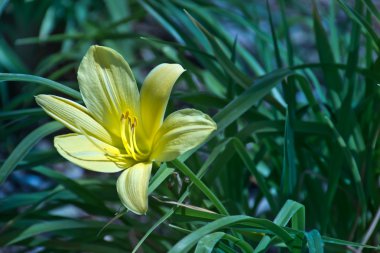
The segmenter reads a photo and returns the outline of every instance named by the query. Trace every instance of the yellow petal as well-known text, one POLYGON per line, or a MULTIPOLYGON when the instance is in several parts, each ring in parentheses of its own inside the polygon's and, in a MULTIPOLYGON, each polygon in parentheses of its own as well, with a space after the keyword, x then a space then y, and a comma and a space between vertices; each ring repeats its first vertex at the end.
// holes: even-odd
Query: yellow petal
POLYGON ((203 142, 217 127, 215 122, 207 115, 197 110, 191 109, 183 109, 170 114, 165 120, 156 135, 154 140, 153 149, 151 156, 151 160, 162 161, 169 161, 174 159, 183 153, 195 147, 203 142))
POLYGON ((81 93, 86 106, 93 117, 115 135, 120 136, 120 119, 122 114, 128 110, 132 111, 138 118, 139 110, 139 94, 133 74, 128 64, 121 55, 112 49, 106 47, 96 46, 91 46, 81 62, 78 72, 78 79, 81 93))
POLYGON ((47 114, 63 124, 68 128, 76 133, 80 133, 83 128, 87 134, 91 135, 105 142, 110 143, 115 143, 116 147, 121 144, 119 139, 109 133, 106 129, 90 116, 87 109, 79 104, 67 99, 61 97, 50 95, 37 95, 36 100, 37 104, 43 108, 47 114))
POLYGON ((71 162, 83 168, 94 171, 108 173, 117 172, 130 166, 134 164, 133 160, 116 161, 110 157, 112 156, 106 154, 120 155, 120 150, 114 147, 92 137, 88 137, 78 134, 68 134, 64 135, 56 136, 54 140, 54 144, 58 152, 65 158, 71 162), (89 139, 87 138, 91 138, 91 142, 89 139))
POLYGON ((161 125, 163 120, 166 108, 172 88, 174 84, 180 75, 185 71, 180 64, 165 64, 167 63, 159 65, 152 70, 146 78, 142 86, 141 91, 141 98, 140 102, 141 106, 141 114, 142 120, 146 134, 152 138, 161 125))
POLYGON ((148 207, 148 186, 151 173, 152 163, 139 163, 125 170, 119 177, 117 181, 117 191, 123 205, 133 212, 137 214, 146 214, 148 207))

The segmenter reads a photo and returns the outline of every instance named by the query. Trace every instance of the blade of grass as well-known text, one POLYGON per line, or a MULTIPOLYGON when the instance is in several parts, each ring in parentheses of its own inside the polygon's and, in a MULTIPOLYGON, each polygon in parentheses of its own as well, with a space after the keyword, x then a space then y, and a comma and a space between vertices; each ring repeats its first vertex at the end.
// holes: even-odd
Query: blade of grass
POLYGON ((168 168, 166 164, 163 164, 155 174, 152 178, 148 190, 149 194, 153 192, 164 180, 174 172, 174 169, 170 168, 168 168))
POLYGON ((311 231, 306 233, 307 242, 308 242, 309 253, 324 253, 324 246, 323 240, 320 234, 317 230, 313 230, 311 231))
POLYGON ((0 112, 0 119, 2 120, 7 119, 18 118, 24 116, 30 116, 43 115, 43 110, 39 108, 33 108, 29 109, 24 109, 9 111, 4 111, 0 112))
POLYGON ((256 167, 254 163, 251 159, 243 144, 239 139, 235 138, 231 138, 230 140, 232 143, 237 153, 247 168, 255 178, 257 182, 259 188, 267 199, 268 203, 272 210, 276 210, 277 204, 274 198, 270 192, 269 189, 268 185, 266 182, 265 178, 258 172, 256 167))
MULTIPOLYGON (((287 200, 287 201, 276 216, 273 222, 280 226, 286 226, 290 220, 291 221, 292 227, 297 230, 303 231, 305 228, 305 207, 297 202, 291 200, 287 200)), ((263 237, 263 238, 255 249, 254 253, 265 252, 267 249, 271 240, 271 238, 267 235, 263 237)))
POLYGON ((250 78, 240 71, 225 53, 219 45, 215 37, 205 28, 196 20, 188 13, 185 11, 189 18, 194 24, 194 25, 200 29, 207 38, 211 45, 214 51, 214 54, 219 63, 223 66, 224 70, 239 84, 243 87, 245 87, 251 83, 251 82, 250 78))
POLYGON ((284 27, 285 36, 287 52, 288 60, 288 64, 289 66, 293 66, 294 64, 294 53, 291 39, 289 29, 288 21, 286 17, 285 7, 285 3, 284 0, 280 0, 280 6, 282 23, 284 27))
POLYGON ((350 7, 344 2, 340 0, 338 0, 338 2, 346 13, 354 22, 358 23, 363 30, 367 33, 372 40, 376 51, 379 52, 380 48, 380 40, 377 34, 377 33, 367 21, 358 13, 350 7))
POLYGON ((63 128, 62 124, 58 122, 49 122, 33 131, 22 140, 12 152, 2 165, 0 169, 0 184, 4 183, 4 182, 9 175, 15 168, 17 165, 30 151, 41 139, 63 128))
POLYGON ((12 81, 27 82, 40 84, 58 91, 77 99, 81 99, 81 94, 77 91, 71 88, 57 82, 44 78, 36 76, 23 74, 16 74, 0 73, 0 82, 3 81, 12 81))
POLYGON ((25 73, 29 72, 26 66, 25 65, 14 51, 8 44, 4 38, 0 34, 0 67, 1 67, 11 72, 20 72, 25 73))
MULTIPOLYGON (((328 125, 332 130, 335 135, 338 142, 338 143, 342 149, 352 174, 353 180, 354 178, 354 183, 359 200, 360 206, 362 210, 362 214, 364 217, 367 209, 367 207, 365 199, 366 199, 360 174, 356 161, 349 148, 347 144, 338 131, 335 127, 332 121, 327 117, 325 117, 325 119, 328 125)), ((367 218, 363 217, 364 221, 367 218)))
POLYGON ((278 68, 282 68, 283 66, 281 56, 279 49, 277 37, 274 27, 272 15, 270 7, 269 0, 267 0, 266 3, 266 8, 268 13, 268 17, 271 30, 272 40, 275 56, 276 61, 278 68))
POLYGON ((109 209, 107 208, 105 204, 99 197, 95 195, 84 187, 73 180, 63 175, 43 166, 38 166, 31 169, 34 171, 52 179, 56 181, 67 189, 75 194, 86 203, 86 204, 91 205, 111 215, 114 213, 109 209))
POLYGON ((338 31, 336 23, 337 18, 336 16, 337 12, 336 9, 336 5, 335 1, 332 1, 330 4, 328 22, 328 26, 330 30, 331 38, 331 45, 332 51, 334 55, 335 59, 339 60, 337 61, 341 60, 341 43, 340 43, 338 31))
MULTIPOLYGON (((34 224, 25 229, 16 237, 7 243, 7 245, 11 245, 31 237, 44 233, 51 232, 68 229, 85 229, 92 228, 99 229, 104 222, 81 221, 64 219, 64 220, 47 221, 39 223, 34 224)), ((121 230, 126 230, 122 226, 112 225, 109 227, 115 227, 121 230)))
POLYGON ((234 225, 243 224, 249 225, 255 227, 259 227, 267 229, 271 231, 275 234, 280 238, 287 244, 293 241, 293 237, 288 233, 284 229, 268 220, 249 217, 250 216, 239 215, 234 216, 230 216, 221 218, 210 223, 194 231, 190 234, 185 237, 177 243, 174 247, 170 249, 169 253, 185 253, 189 251, 200 239, 210 233, 220 229, 234 225))
POLYGON ((229 215, 228 211, 227 210, 222 203, 214 193, 198 178, 196 174, 182 162, 177 159, 171 162, 174 166, 184 174, 189 177, 189 178, 198 188, 200 190, 209 198, 220 213, 220 214, 229 215))
POLYGON ((220 132, 237 119, 244 113, 248 110, 267 94, 284 78, 292 74, 292 71, 285 69, 281 69, 274 71, 267 74, 258 79, 245 91, 232 101, 215 115, 213 118, 217 122, 218 128, 214 135, 220 132))
POLYGON ((216 244, 224 237, 225 233, 223 232, 216 232, 207 235, 201 239, 199 241, 195 249, 194 253, 209 253, 213 252, 213 250, 216 244))
MULTIPOLYGON (((335 63, 334 54, 333 56, 332 50, 329 43, 327 34, 322 25, 318 11, 316 6, 314 2, 313 9, 313 18, 316 43, 321 64, 322 63, 335 63)), ((342 82, 337 69, 332 68, 322 67, 323 72, 324 74, 324 78, 326 82, 326 87, 332 88, 327 90, 330 94, 333 104, 334 108, 336 109, 340 107, 340 94, 342 90, 342 82)))
POLYGON ((379 23, 380 21, 380 12, 374 3, 370 0, 362 0, 370 11, 374 16, 377 20, 379 23))

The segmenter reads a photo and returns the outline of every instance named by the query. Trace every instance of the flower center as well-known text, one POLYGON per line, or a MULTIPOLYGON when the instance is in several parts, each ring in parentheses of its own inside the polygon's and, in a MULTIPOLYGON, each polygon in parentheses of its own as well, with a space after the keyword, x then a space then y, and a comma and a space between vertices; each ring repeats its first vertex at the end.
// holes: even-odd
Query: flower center
POLYGON ((121 134, 122 142, 126 152, 126 156, 132 158, 136 161, 142 161, 146 158, 146 154, 140 150, 137 144, 136 139, 137 118, 135 116, 131 115, 129 111, 125 112, 127 113, 121 115, 121 134))
POLYGON ((116 163, 121 167, 125 167, 125 166, 130 163, 125 160, 133 158, 132 159, 138 162, 147 160, 150 155, 146 152, 141 151, 137 144, 136 139, 137 118, 135 116, 131 115, 129 111, 121 115, 121 137, 124 148, 126 153, 121 153, 116 150, 112 150, 112 148, 108 148, 102 147, 97 143, 92 138, 87 131, 79 126, 81 132, 93 145, 103 152, 108 158, 110 160, 116 163))

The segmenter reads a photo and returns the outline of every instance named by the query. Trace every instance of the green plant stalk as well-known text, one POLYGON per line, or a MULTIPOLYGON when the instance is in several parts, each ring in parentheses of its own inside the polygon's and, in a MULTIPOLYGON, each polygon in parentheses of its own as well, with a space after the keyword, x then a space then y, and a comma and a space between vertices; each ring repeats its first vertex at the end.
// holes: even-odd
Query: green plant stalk
POLYGON ((189 177, 192 182, 197 186, 199 190, 205 194, 210 200, 222 215, 229 215, 228 211, 227 210, 222 203, 214 193, 201 181, 193 171, 182 162, 177 159, 174 160, 170 162, 170 163, 176 167, 178 169, 184 174, 189 177))

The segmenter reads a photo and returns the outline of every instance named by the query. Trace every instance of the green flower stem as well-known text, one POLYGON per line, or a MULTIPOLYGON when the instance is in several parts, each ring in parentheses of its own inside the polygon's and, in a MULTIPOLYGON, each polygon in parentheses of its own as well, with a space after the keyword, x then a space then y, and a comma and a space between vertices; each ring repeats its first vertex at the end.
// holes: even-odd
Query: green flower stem
POLYGON ((171 162, 174 166, 187 176, 188 176, 193 183, 209 198, 221 214, 225 215, 229 215, 228 211, 226 209, 216 195, 198 178, 189 167, 188 167, 182 162, 177 159, 171 162))

